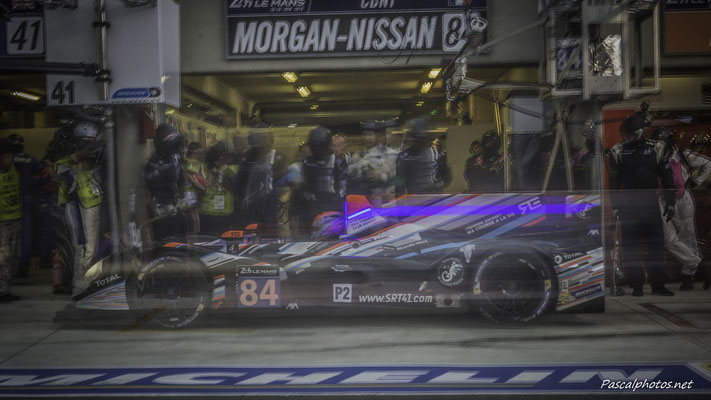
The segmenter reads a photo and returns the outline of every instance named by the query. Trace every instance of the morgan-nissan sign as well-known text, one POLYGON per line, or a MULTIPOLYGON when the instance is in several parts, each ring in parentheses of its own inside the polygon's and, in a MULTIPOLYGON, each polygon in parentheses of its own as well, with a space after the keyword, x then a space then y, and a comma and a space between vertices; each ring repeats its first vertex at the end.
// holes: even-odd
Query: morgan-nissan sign
POLYGON ((467 23, 473 18, 487 18, 487 0, 346 0, 342 1, 320 0, 226 0, 226 55, 227 59, 313 57, 336 56, 369 56, 425 54, 439 54, 458 51, 464 45, 467 23))

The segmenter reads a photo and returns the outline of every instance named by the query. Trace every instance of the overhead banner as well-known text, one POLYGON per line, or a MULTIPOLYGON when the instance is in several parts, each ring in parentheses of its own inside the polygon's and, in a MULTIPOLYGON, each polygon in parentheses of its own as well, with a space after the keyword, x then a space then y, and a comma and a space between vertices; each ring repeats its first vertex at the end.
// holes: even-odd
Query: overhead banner
POLYGON ((487 0, 349 0, 345 1, 315 0, 226 0, 226 59, 282 58, 340 56, 372 56, 456 53, 464 45, 468 31, 467 27, 487 18, 487 0))

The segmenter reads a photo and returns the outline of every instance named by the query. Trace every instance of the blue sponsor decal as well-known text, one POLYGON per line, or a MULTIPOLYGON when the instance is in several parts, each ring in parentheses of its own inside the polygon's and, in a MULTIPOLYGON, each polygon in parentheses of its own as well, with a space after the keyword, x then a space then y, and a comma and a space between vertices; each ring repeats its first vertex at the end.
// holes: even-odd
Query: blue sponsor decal
POLYGON ((581 393, 641 392, 646 393, 711 393, 709 364, 623 364, 468 366, 401 366, 261 367, 176 367, 27 369, 0 368, 0 397, 38 395, 110 395, 209 394, 214 395, 265 394, 392 393, 581 393))
POLYGON ((160 89, 156 87, 150 88, 123 88, 118 90, 113 94, 112 99, 136 99, 154 97, 158 97, 160 94, 160 89))
POLYGON ((595 285, 578 290, 574 291, 571 291, 570 294, 576 298, 583 298, 602 291, 602 285, 600 284, 595 284, 595 285))

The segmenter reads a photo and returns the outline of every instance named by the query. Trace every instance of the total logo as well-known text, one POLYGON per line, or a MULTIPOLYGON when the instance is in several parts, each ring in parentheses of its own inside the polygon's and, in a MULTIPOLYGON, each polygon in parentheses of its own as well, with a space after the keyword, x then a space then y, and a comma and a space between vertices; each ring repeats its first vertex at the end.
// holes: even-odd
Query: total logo
POLYGON ((95 284, 97 287, 101 287, 117 280, 120 278, 120 274, 115 274, 106 278, 96 281, 95 284))
POLYGON ((561 264, 568 261, 572 260, 576 258, 582 257, 585 254, 582 252, 575 252, 573 253, 566 253, 556 254, 554 257, 554 262, 557 264, 561 264))

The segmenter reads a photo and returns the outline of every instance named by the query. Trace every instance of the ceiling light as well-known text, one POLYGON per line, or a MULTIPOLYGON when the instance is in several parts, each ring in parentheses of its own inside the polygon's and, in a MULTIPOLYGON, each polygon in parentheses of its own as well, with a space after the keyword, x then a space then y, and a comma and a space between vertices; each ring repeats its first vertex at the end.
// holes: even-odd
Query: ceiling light
POLYGON ((431 79, 436 79, 440 72, 441 72, 442 68, 432 68, 428 73, 428 77, 431 79))
POLYGON ((18 91, 12 91, 11 94, 18 97, 33 101, 36 101, 40 99, 40 96, 34 95, 26 92, 18 91))
POLYGON ((422 101, 420 101, 416 103, 416 106, 419 107, 423 106, 424 102, 422 101))
POLYGON ((288 128, 293 128, 297 127, 297 124, 293 123, 291 124, 290 125, 289 123, 288 128))
POLYGON ((298 78, 295 72, 285 72, 281 74, 283 75, 282 76, 287 82, 292 83, 296 82, 298 78))
POLYGON ((433 82, 432 81, 428 81, 423 83, 420 89, 420 92, 423 94, 427 94, 431 88, 433 84, 433 82))
POLYGON ((305 98, 309 96, 310 95, 310 91, 307 87, 303 86, 299 86, 301 87, 297 87, 296 90, 299 94, 300 96, 305 98))
POLYGON ((319 108, 319 105, 317 104, 313 104, 315 105, 311 105, 310 108, 311 110, 315 110, 319 108))

